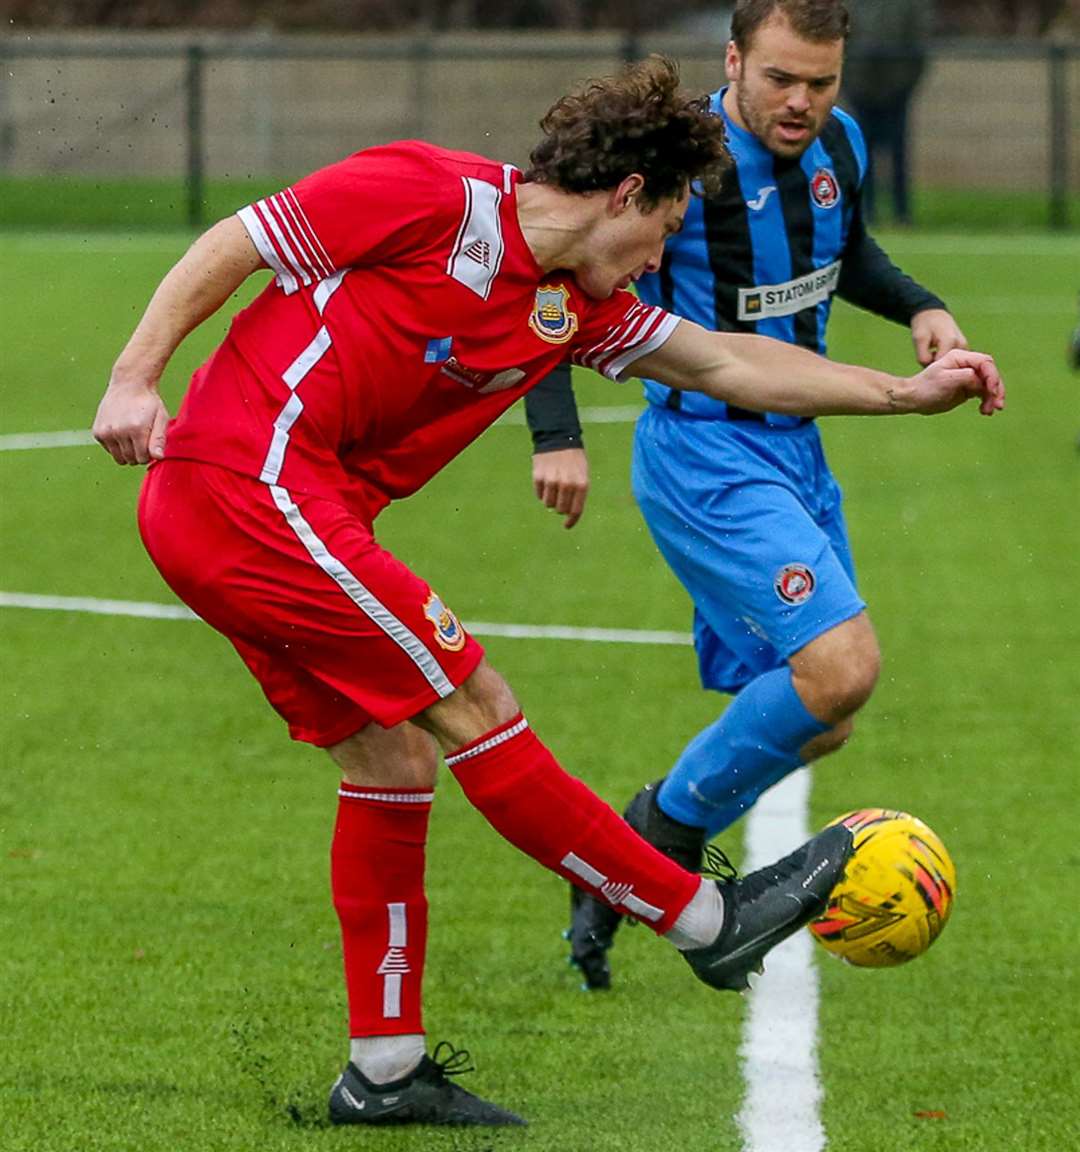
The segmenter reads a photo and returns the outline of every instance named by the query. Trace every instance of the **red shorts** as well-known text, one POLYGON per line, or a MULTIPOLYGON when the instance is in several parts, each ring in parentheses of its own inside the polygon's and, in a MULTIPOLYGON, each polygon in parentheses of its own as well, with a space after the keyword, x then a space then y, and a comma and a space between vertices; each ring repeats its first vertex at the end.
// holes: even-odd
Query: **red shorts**
POLYGON ((287 720, 292 738, 325 747, 341 741, 373 721, 386 728, 410 718, 460 686, 480 662, 484 652, 425 582, 375 542, 370 524, 336 503, 287 491, 212 465, 169 459, 150 467, 139 502, 139 526, 147 551, 167 582, 185 603, 232 642, 277 711, 287 720))

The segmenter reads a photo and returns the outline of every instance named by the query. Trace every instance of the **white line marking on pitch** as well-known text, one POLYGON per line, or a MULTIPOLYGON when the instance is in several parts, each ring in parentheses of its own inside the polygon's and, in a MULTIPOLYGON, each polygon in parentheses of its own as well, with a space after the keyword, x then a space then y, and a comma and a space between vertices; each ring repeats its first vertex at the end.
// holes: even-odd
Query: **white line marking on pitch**
POLYGON ((78 597, 66 597, 4 592, 0 592, 0 607, 72 612, 102 615, 163 619, 195 620, 200 619, 185 605, 78 597))
MULTIPOLYGON (((522 639, 539 639, 669 646, 690 646, 693 638, 687 633, 658 630, 639 630, 551 625, 546 626, 475 621, 463 623, 467 630, 477 636, 522 639)), ((181 620, 200 619, 184 605, 78 597, 70 597, 0 592, 0 607, 58 611, 141 618, 181 620)))
POLYGON ((67 431, 14 434, 0 436, 0 451, 11 451, 83 446, 87 446, 95 444, 92 434, 87 430, 67 430, 67 431))
MULTIPOLYGON (((818 982, 809 933, 802 930, 772 951, 767 958, 765 974, 753 985, 740 1053, 746 1086, 738 1123, 743 1135, 745 1152, 821 1152, 825 1147, 825 1134, 820 1115, 822 1092, 817 1058, 818 982)), ((746 817, 746 871, 751 871, 785 855, 808 838, 808 803, 811 785, 811 770, 803 769, 793 773, 763 795, 746 817)))
MULTIPOLYGON (((801 932, 770 953, 765 975, 758 979, 752 994, 740 1052, 747 1087, 738 1122, 744 1136, 744 1152, 820 1152, 826 1146, 819 1110, 822 1095, 817 1062, 818 983, 809 934, 801 932)), ((746 833, 747 872, 781 856, 808 838, 807 811, 811 780, 810 769, 799 770, 767 792, 748 813, 746 833)), ((690 646, 691 636, 680 632, 468 622, 464 626, 475 636, 659 645, 690 646)), ((0 592, 0 607, 89 613, 102 615, 191 621, 199 618, 184 605, 78 597, 68 597, 0 592)))

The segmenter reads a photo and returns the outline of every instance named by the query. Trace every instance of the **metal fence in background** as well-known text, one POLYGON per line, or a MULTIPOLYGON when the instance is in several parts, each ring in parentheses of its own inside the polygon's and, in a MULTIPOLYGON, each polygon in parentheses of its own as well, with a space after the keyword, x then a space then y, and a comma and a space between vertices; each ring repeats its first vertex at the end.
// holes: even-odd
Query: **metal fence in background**
MULTIPOLYGON (((184 184, 187 222, 201 224, 208 181, 288 180, 366 145, 412 136, 521 163, 537 135, 536 123, 552 101, 582 78, 611 72, 623 61, 661 50, 680 60, 686 85, 711 90, 722 82, 723 45, 675 37, 487 35, 422 37, 185 36, 135 33, 0 37, 0 182, 5 178, 171 178, 184 184)), ((935 42, 912 109, 913 184, 918 188, 1023 191, 1045 198, 1046 218, 1053 227, 1066 227, 1069 199, 1080 186, 1080 43, 961 41, 935 42)))

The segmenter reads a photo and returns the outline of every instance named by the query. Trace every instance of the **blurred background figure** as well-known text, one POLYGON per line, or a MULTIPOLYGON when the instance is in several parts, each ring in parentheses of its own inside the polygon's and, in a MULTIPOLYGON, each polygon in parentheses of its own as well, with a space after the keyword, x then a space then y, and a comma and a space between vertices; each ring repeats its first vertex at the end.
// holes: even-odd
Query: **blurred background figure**
POLYGON ((887 156, 894 222, 912 224, 909 153, 909 112, 911 100, 925 68, 927 44, 935 21, 934 0, 852 0, 852 28, 844 74, 844 94, 864 132, 870 158, 869 169, 863 192, 864 210, 868 219, 874 221, 880 213, 879 180, 882 157, 887 156))

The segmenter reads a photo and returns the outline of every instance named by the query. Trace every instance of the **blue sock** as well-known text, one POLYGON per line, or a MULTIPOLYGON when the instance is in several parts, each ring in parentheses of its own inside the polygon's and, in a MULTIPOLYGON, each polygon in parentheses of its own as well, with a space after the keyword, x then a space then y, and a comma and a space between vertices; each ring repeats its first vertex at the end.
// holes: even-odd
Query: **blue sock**
POLYGON ((803 764, 798 751, 809 740, 830 728, 810 714, 793 687, 790 668, 786 666, 757 677, 739 692, 720 719, 698 734, 686 747, 658 793, 660 810, 679 822, 706 829, 710 838, 737 820, 766 789, 803 764))

